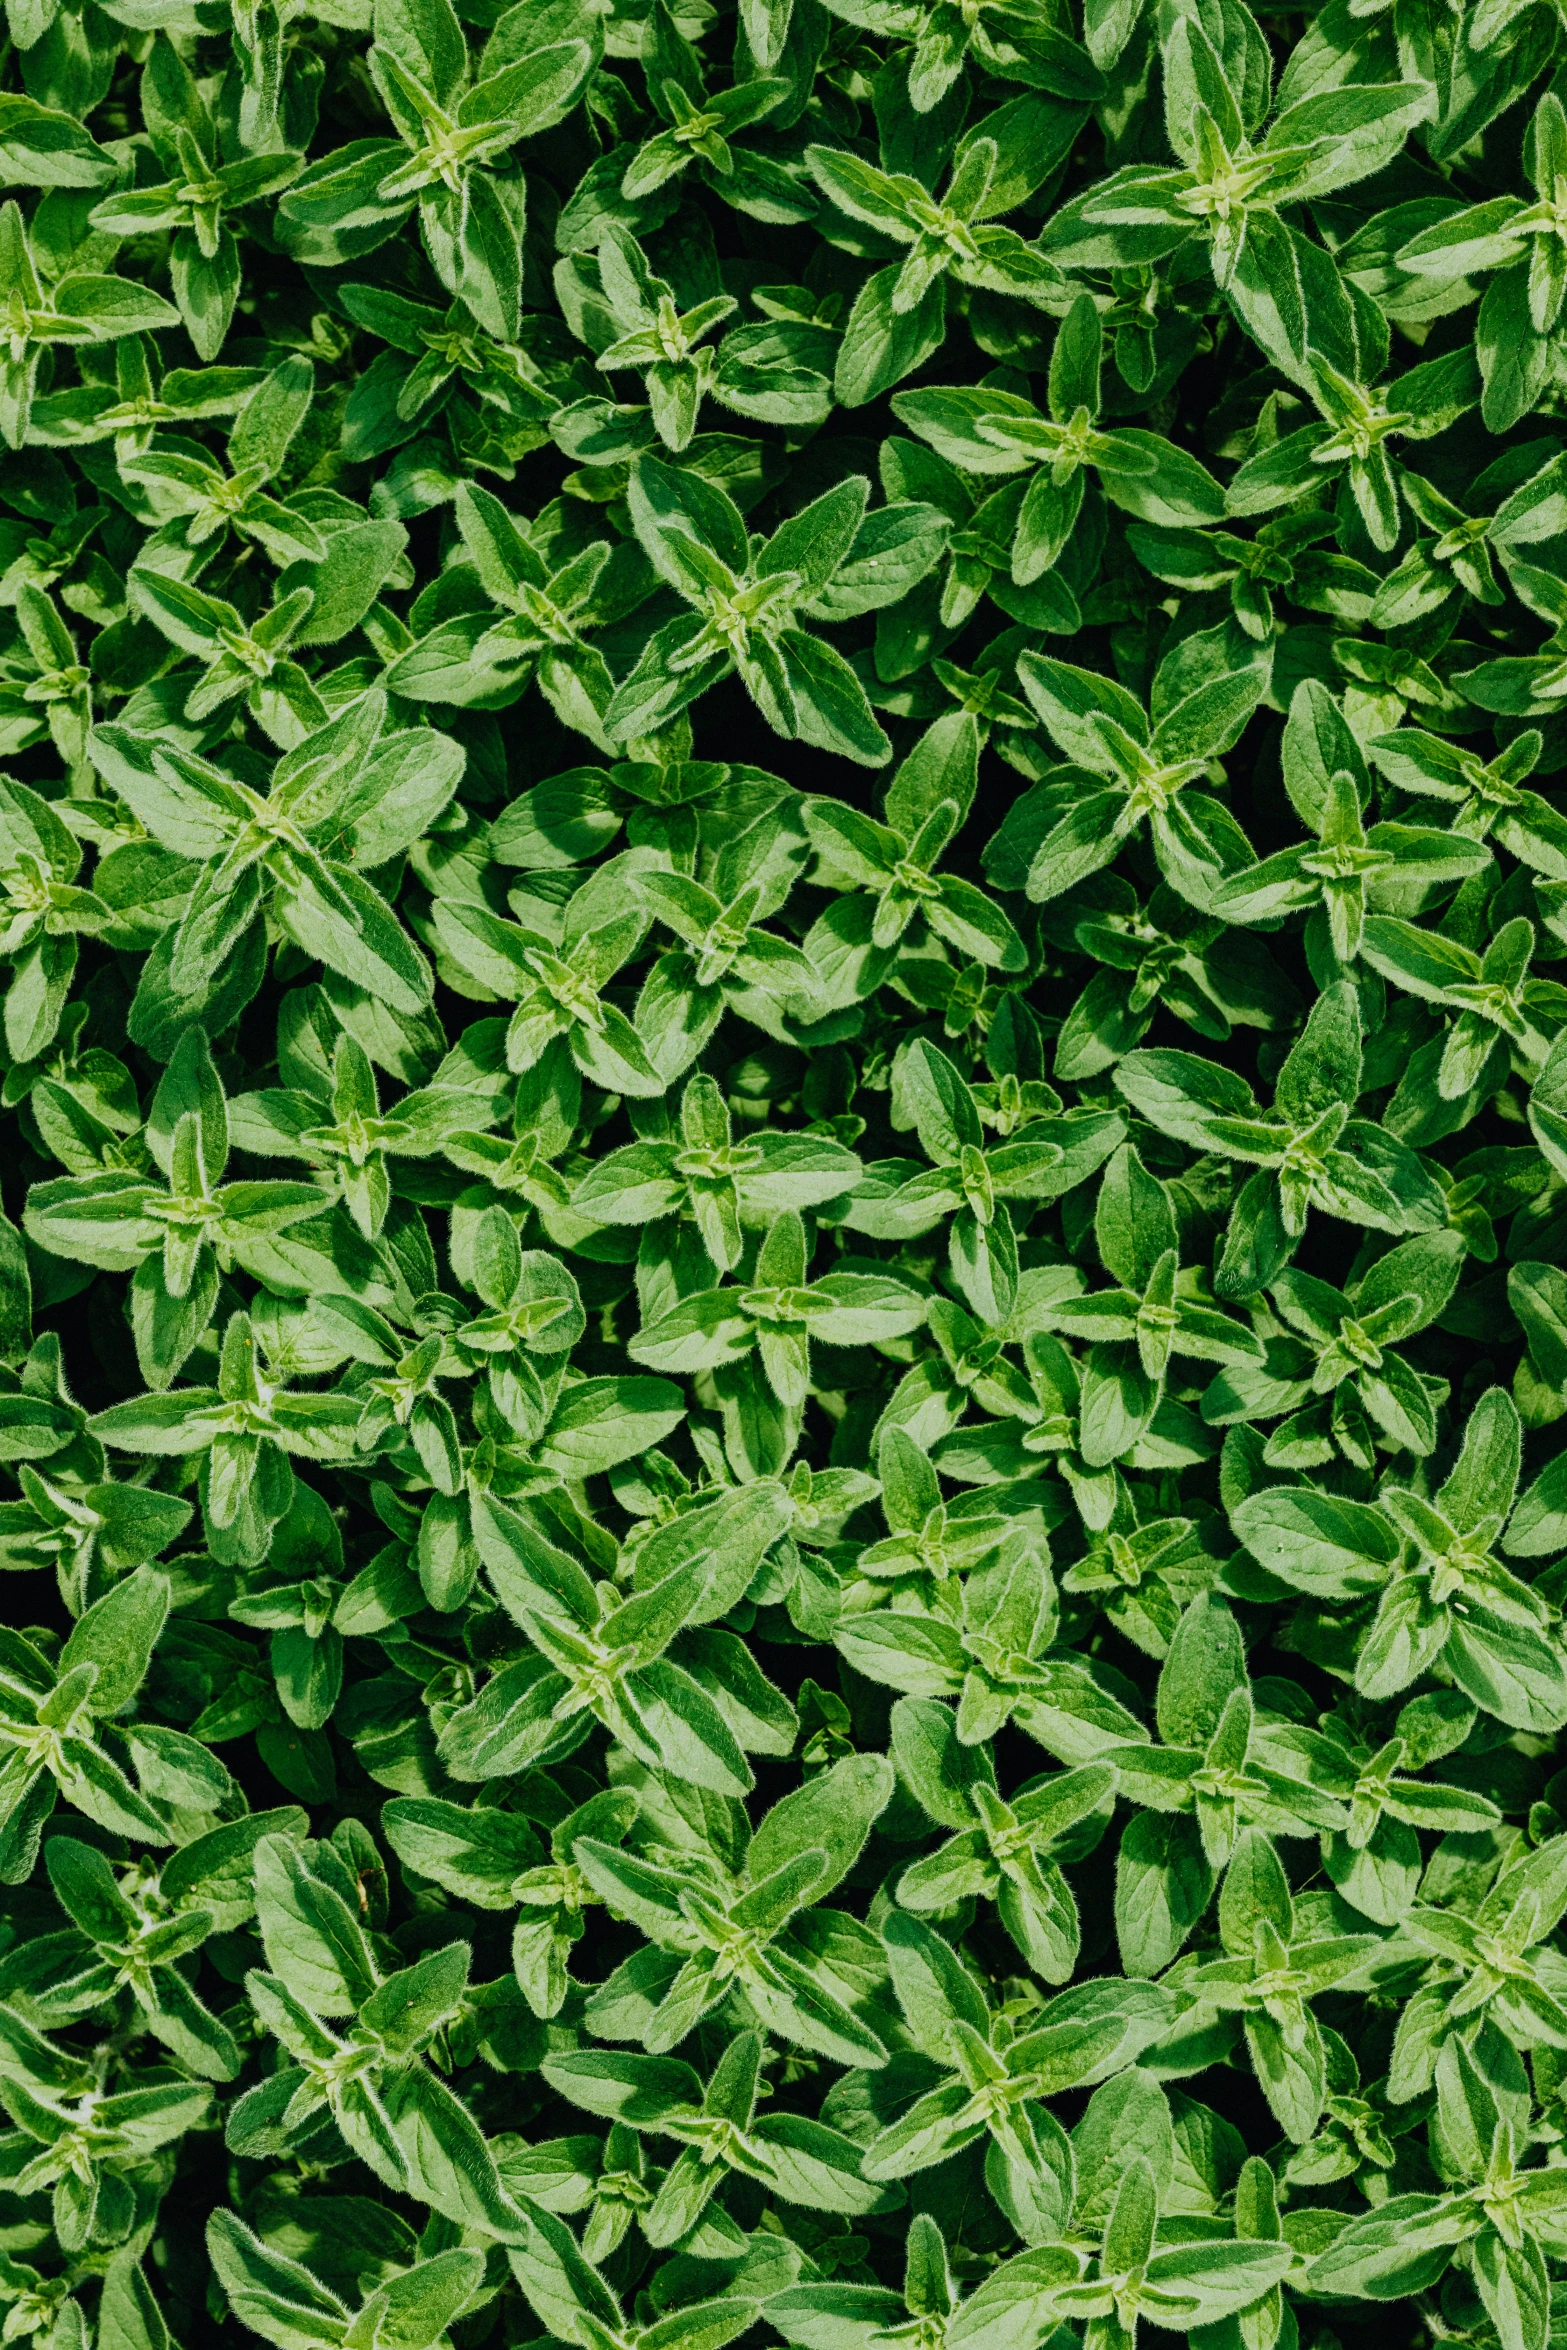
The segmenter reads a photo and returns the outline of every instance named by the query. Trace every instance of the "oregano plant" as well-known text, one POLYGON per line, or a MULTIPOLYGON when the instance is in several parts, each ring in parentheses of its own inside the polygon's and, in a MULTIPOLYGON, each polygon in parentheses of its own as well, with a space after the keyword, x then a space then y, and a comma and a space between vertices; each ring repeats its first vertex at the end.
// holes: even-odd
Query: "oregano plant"
POLYGON ((1223 2350, 1564 2350, 1567 2316, 1567 35, 1543 0, 465 0, 2 0, 0 196, 0 2343, 47 2350, 1223 2350))

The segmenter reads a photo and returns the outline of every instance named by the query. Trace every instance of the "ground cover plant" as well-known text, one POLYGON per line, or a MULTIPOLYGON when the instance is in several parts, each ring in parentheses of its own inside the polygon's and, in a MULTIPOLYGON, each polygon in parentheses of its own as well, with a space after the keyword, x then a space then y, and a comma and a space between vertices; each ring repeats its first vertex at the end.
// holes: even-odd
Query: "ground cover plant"
POLYGON ((5 0, 0 287, 0 2341, 47 2350, 726 2350, 1340 2350, 1567 2343, 1567 630, 1567 143, 1559 11, 1540 0, 1342 0, 1257 16, 1233 0, 357 0, 5 0))

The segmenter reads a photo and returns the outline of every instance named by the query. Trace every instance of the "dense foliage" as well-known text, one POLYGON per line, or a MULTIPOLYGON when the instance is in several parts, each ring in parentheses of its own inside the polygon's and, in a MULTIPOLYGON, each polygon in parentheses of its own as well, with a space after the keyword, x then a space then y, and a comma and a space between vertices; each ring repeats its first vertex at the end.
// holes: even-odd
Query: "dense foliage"
POLYGON ((1336 0, 1259 19, 1230 0, 456 0, 6 0, 0 208, 0 1132, 0 2340, 46 2350, 725 2349, 1142 2350, 1567 2343, 1567 1037, 1567 386, 1567 119, 1560 11, 1542 0, 1336 0))

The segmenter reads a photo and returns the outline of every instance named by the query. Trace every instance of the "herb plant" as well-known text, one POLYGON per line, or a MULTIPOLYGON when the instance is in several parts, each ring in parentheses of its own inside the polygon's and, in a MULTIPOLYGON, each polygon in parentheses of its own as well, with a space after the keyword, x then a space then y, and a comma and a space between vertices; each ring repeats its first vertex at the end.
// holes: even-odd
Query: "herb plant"
POLYGON ((1545 0, 1338 0, 1256 14, 1240 0, 166 0, 6 0, 0 119, 0 1747, 0 2343, 53 2350, 1156 2350, 1563 2350, 1567 2307, 1567 51, 1545 0))

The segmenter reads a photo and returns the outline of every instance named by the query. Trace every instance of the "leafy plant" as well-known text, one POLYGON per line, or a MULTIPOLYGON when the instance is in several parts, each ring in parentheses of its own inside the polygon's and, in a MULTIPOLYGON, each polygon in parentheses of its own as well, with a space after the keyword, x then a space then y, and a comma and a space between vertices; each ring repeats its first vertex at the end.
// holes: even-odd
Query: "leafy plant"
POLYGON ((1551 2349, 1567 2337, 1567 731, 1567 142, 1560 11, 1517 0, 1255 11, 1240 0, 8 0, 0 80, 0 1574, 0 2339, 45 2350, 726 2350, 1121 2350, 1186 2334, 1196 2350, 1551 2349))

